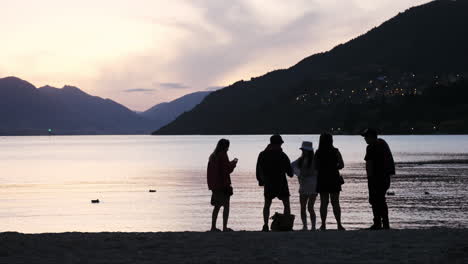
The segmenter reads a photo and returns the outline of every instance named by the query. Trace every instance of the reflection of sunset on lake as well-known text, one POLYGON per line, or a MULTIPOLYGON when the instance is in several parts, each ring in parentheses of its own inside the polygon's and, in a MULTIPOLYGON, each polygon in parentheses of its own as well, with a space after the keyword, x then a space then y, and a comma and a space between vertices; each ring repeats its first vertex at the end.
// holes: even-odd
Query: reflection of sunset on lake
MULTIPOLYGON (((205 231, 209 229, 210 215, 210 193, 206 185, 206 167, 208 158, 220 136, 58 136, 54 137, 0 137, 0 172, 0 204, 0 229, 23 232, 106 231, 205 231), (100 199, 100 204, 92 204, 91 199, 100 199), (150 193, 149 189, 155 189, 156 193, 150 193)), ((441 164, 439 160, 467 160, 464 147, 468 144, 468 136, 383 136, 391 146, 397 162, 407 162, 396 167, 398 172, 393 180, 391 189, 396 195, 388 197, 394 228, 415 228, 446 225, 466 227, 468 223, 460 203, 468 198, 466 164, 448 163, 441 164), (430 206, 417 207, 412 204, 427 204, 429 198, 438 208, 430 206), (423 161, 439 161, 434 164, 423 161)), ((228 156, 240 160, 232 176, 234 195, 232 199, 230 224, 236 230, 258 230, 261 226, 261 212, 263 204, 263 189, 258 186, 255 176, 255 164, 258 153, 266 147, 269 136, 224 136, 232 141, 228 156)), ((371 211, 367 203, 367 189, 363 162, 365 143, 360 136, 335 136, 335 144, 343 155, 345 166, 343 173, 345 181, 341 198, 344 225, 349 229, 365 227, 371 218, 371 211)), ((292 160, 301 153, 298 148, 303 140, 311 140, 317 146, 318 135, 298 135, 294 136, 283 136, 285 143, 282 147, 292 160)), ((298 189, 297 178, 288 179, 290 185, 292 213, 299 215, 298 189)), ((279 202, 273 202, 272 212, 283 210, 279 202)), ((300 221, 296 221, 296 229, 300 229, 300 221)), ((330 217, 330 227, 335 227, 330 217)))

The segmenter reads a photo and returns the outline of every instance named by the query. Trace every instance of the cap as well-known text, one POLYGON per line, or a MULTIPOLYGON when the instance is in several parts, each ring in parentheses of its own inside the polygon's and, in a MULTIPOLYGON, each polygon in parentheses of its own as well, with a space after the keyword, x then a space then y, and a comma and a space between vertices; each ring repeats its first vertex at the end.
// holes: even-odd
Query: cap
POLYGON ((270 143, 273 144, 281 144, 285 142, 283 141, 281 136, 278 134, 274 134, 276 135, 272 135, 270 138, 270 143))
POLYGON ((367 128, 362 131, 361 136, 365 137, 374 136, 372 137, 377 137, 378 134, 376 130, 371 128, 367 128))

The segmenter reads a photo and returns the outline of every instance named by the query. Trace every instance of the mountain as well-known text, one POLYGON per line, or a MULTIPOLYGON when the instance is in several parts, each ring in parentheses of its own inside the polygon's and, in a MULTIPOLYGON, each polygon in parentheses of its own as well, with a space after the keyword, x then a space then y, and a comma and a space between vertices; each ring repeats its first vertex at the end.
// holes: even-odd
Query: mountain
POLYGON ((468 1, 440 0, 409 9, 362 35, 327 52, 311 55, 288 69, 274 71, 248 81, 240 81, 208 95, 205 100, 189 112, 183 114, 174 121, 158 130, 153 134, 229 134, 288 133, 319 133, 325 131, 354 134, 367 126, 375 127, 386 133, 468 133, 468 107, 466 102, 468 85, 465 79, 468 74, 468 25, 468 1))
POLYGON ((202 91, 198 92, 192 93, 183 96, 170 102, 166 102, 158 104, 145 111, 139 114, 148 119, 153 120, 154 128, 157 129, 171 122, 176 119, 176 117, 183 113, 192 109, 202 101, 211 91, 202 91))
POLYGON ((6 135, 49 134, 48 129, 52 129, 53 134, 146 134, 155 128, 150 121, 139 116, 127 108, 111 100, 89 95, 78 88, 70 86, 66 86, 61 89, 48 86, 42 87, 38 89, 30 83, 15 77, 0 78, 0 134, 6 135))

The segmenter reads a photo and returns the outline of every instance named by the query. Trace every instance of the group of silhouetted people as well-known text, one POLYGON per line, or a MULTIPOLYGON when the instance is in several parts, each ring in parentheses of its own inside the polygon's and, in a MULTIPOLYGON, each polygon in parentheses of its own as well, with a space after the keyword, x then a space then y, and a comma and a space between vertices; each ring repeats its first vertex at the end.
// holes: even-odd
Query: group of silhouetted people
MULTIPOLYGON (((307 217, 307 210, 310 214, 311 230, 316 230, 316 217, 314 206, 317 195, 320 194, 320 211, 321 223, 320 230, 326 230, 326 221, 329 201, 331 202, 338 230, 345 230, 341 222, 341 211, 339 198, 344 180, 339 171, 345 167, 340 151, 333 146, 333 136, 327 132, 320 135, 318 150, 314 153, 313 142, 303 141, 300 148, 302 152, 301 156, 292 163, 281 147, 284 142, 281 136, 276 134, 270 137, 270 144, 259 154, 256 167, 256 176, 259 186, 263 186, 264 190, 263 225, 262 231, 269 232, 270 209, 273 199, 278 198, 284 205, 283 216, 291 216, 290 201, 290 193, 286 176, 292 177, 297 175, 299 183, 300 205, 300 214, 303 226, 302 230, 308 230, 307 217)), ((377 131, 373 129, 365 129, 362 135, 368 145, 365 156, 369 195, 369 201, 371 205, 375 223, 368 229, 377 230, 390 228, 388 216, 388 211, 385 196, 390 184, 391 175, 395 175, 395 167, 393 157, 387 143, 378 137, 377 131)), ((237 159, 229 160, 227 153, 230 143, 228 139, 220 139, 215 149, 209 158, 207 173, 208 188, 212 191, 211 202, 213 207, 211 231, 222 231, 216 227, 217 218, 220 208, 224 206, 223 215, 223 232, 234 231, 227 227, 230 207, 230 198, 233 194, 230 176, 237 164, 237 159)))

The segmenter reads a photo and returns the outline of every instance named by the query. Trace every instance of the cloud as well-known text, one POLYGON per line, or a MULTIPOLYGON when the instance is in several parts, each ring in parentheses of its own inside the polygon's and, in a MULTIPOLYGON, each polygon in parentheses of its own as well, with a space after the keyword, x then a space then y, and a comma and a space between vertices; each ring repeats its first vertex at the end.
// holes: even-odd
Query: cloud
POLYGON ((164 88, 177 89, 187 89, 191 87, 185 85, 181 83, 175 83, 167 82, 165 83, 159 83, 160 86, 164 88))
MULTIPOLYGON (((190 80, 192 85, 198 88, 219 83, 226 85, 241 79, 257 76, 278 68, 286 68, 297 62, 304 57, 312 55, 313 51, 323 51, 322 39, 328 39, 327 32, 331 27, 322 21, 326 17, 313 1, 283 23, 270 26, 270 21, 275 18, 266 16, 265 20, 259 19, 258 12, 251 7, 248 2, 238 0, 227 3, 218 1, 205 1, 197 7, 201 10, 201 16, 204 23, 197 26, 201 28, 215 28, 210 31, 185 27, 189 34, 186 41, 181 42, 179 48, 180 52, 168 64, 169 68, 177 69, 179 79, 190 80), (203 36, 198 34, 204 32, 203 36)), ((302 1, 295 1, 298 5, 302 1)))
MULTIPOLYGON (((234 0, 229 2, 214 0, 196 0, 182 2, 195 14, 188 20, 180 16, 169 19, 152 19, 151 23, 156 27, 165 27, 169 33, 177 32, 177 36, 170 46, 172 52, 162 52, 157 49, 143 51, 136 59, 132 58, 120 65, 122 71, 107 76, 113 78, 119 76, 118 80, 105 78, 112 86, 126 84, 146 88, 156 87, 158 91, 158 99, 167 101, 195 91, 223 87, 239 80, 262 75, 269 71, 292 66, 304 58, 318 52, 326 51, 363 33, 414 4, 419 4, 427 0, 410 1, 406 0, 391 1, 387 0, 376 3, 366 0, 341 1, 337 0, 326 1, 312 0, 291 0, 286 3, 281 0, 234 0), (180 82, 163 82, 162 75, 166 79, 176 79, 180 82)), ((147 100, 146 96, 134 100, 147 100)))
POLYGON ((315 53, 325 51, 363 33, 409 7, 424 3, 430 0, 289 0, 240 0, 222 1, 216 0, 130 1, 92 0, 74 1, 74 9, 58 0, 45 0, 38 4, 25 6, 14 1, 7 4, 13 10, 0 17, 0 28, 6 36, 0 54, 0 74, 5 75, 17 75, 38 84, 51 83, 57 86, 71 82, 92 94, 111 98, 133 109, 144 109, 159 102, 169 101, 188 93, 203 90, 216 90, 239 80, 262 75, 275 69, 286 68, 315 53), (33 49, 32 55, 25 57, 24 50, 33 49), (84 11, 87 15, 87 21, 79 20, 84 11), (37 37, 45 41, 31 45, 37 37), (102 12, 106 12, 106 19, 102 19, 102 12))
POLYGON ((127 89, 123 91, 126 92, 130 92, 128 93, 139 92, 153 92, 157 89, 148 89, 140 88, 136 88, 134 89, 127 89))

